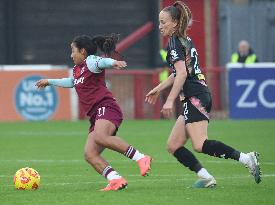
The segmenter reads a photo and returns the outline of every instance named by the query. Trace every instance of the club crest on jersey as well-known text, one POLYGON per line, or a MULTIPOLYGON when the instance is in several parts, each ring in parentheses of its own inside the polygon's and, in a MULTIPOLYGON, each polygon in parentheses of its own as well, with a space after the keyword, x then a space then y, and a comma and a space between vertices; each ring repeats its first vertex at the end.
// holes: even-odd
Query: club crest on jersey
POLYGON ((75 67, 74 70, 74 77, 77 78, 81 76, 85 71, 85 66, 81 67, 75 67))
POLYGON ((172 60, 175 60, 179 57, 176 51, 176 49, 175 51, 174 49, 170 51, 170 54, 172 58, 172 60))
POLYGON ((75 67, 74 70, 74 77, 77 78, 81 75, 81 72, 80 67, 75 67))

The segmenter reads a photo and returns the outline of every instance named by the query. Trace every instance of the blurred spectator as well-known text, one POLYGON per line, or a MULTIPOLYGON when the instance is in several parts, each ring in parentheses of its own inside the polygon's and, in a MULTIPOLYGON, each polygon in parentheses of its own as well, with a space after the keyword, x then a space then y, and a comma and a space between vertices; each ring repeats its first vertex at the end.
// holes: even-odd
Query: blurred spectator
POLYGON ((241 42, 240 40, 238 47, 238 51, 232 54, 231 59, 231 63, 242 63, 249 64, 253 63, 258 62, 257 56, 256 55, 251 48, 249 44, 246 40, 242 40, 241 42))
POLYGON ((167 51, 163 49, 160 50, 160 55, 164 69, 160 72, 159 77, 159 81, 162 82, 166 80, 169 76, 169 68, 168 70, 166 59, 167 55, 167 51))

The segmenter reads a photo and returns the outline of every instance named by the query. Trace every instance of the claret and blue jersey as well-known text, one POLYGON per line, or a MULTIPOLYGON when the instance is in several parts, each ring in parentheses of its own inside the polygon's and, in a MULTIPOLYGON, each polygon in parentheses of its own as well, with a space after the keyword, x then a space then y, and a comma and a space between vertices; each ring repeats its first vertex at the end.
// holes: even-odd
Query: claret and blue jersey
POLYGON ((94 55, 90 55, 79 65, 75 65, 73 69, 73 78, 53 79, 49 79, 49 84, 57 86, 70 88, 74 87, 75 88, 79 98, 80 106, 84 109, 85 113, 89 113, 95 104, 99 103, 103 100, 114 100, 113 96, 106 86, 105 81, 105 71, 104 69, 108 67, 112 67, 115 60, 108 58, 104 58, 94 55))

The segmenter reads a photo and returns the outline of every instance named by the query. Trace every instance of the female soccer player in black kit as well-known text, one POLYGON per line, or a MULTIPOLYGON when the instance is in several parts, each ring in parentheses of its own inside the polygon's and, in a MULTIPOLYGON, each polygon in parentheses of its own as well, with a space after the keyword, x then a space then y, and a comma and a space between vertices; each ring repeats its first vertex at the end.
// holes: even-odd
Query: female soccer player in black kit
POLYGON ((257 152, 244 153, 240 152, 229 146, 219 141, 208 139, 207 130, 209 119, 209 114, 212 104, 211 95, 199 66, 198 54, 191 39, 187 35, 187 30, 192 20, 192 15, 190 10, 182 1, 177 1, 172 5, 165 8, 159 13, 159 25, 160 33, 164 36, 168 36, 169 38, 167 61, 173 70, 173 72, 166 81, 161 83, 150 91, 146 96, 145 101, 151 104, 155 103, 161 91, 170 86, 173 86, 162 109, 162 113, 167 117, 171 116, 175 100, 179 94, 183 101, 183 112, 178 118, 172 130, 167 143, 168 148, 168 152, 174 155, 180 163, 187 167, 192 171, 196 172, 199 179, 195 182, 194 186, 200 188, 216 186, 216 181, 212 175, 205 169, 192 153, 183 145, 187 142, 188 137, 191 139, 193 148, 196 152, 202 153, 221 158, 229 158, 240 162, 246 166, 255 179, 256 183, 260 183, 261 179, 260 174, 260 170, 257 152))

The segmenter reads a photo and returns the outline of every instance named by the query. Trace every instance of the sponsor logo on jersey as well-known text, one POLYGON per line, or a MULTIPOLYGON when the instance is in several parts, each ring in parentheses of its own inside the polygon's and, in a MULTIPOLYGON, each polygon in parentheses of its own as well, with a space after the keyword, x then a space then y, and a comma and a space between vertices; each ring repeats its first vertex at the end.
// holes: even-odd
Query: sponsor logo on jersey
POLYGON ((80 77, 82 78, 74 79, 74 85, 76 85, 80 83, 83 84, 85 78, 84 77, 80 77))
POLYGON ((58 101, 58 96, 54 87, 48 86, 42 90, 38 90, 35 85, 36 81, 45 77, 42 76, 32 75, 21 80, 21 82, 17 85, 15 93, 15 103, 17 112, 21 115, 27 120, 31 120, 35 121, 42 120, 46 120, 53 115, 57 107, 58 101))
POLYGON ((172 60, 175 60, 179 57, 175 49, 174 49, 170 51, 170 54, 172 58, 172 60))

